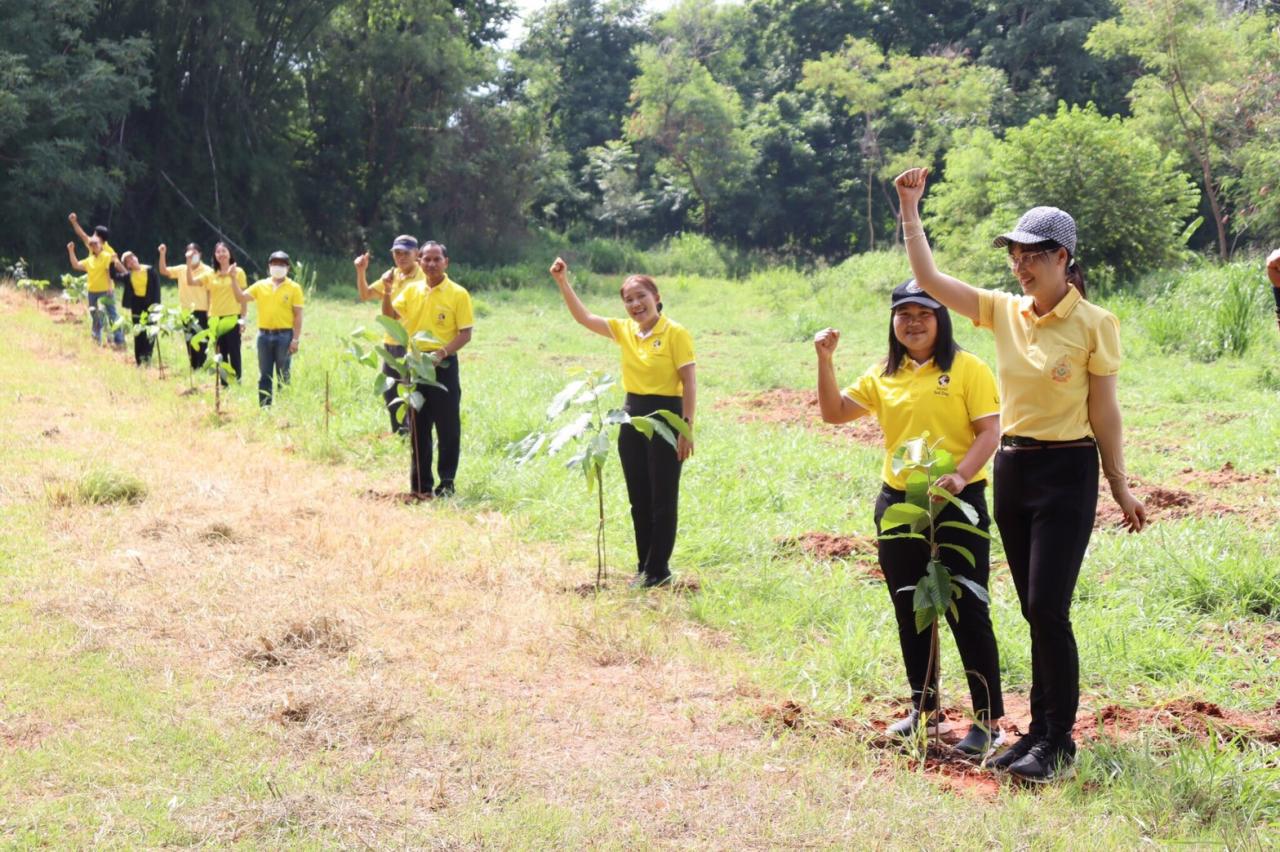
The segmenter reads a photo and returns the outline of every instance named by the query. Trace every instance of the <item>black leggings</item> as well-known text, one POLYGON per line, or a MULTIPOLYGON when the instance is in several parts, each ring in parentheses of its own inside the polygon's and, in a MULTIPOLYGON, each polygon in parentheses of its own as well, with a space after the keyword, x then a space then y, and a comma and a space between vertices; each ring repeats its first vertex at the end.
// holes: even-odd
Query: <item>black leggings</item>
MULTIPOLYGON (((216 339, 216 352, 222 356, 224 363, 228 363, 232 369, 237 382, 241 381, 242 371, 242 354, 241 327, 238 322, 231 328, 216 339)), ((226 382, 224 377, 220 374, 219 378, 225 386, 226 382)), ((215 321, 222 320, 219 316, 215 321)))
POLYGON ((185 333, 190 364, 193 370, 198 370, 204 365, 209 347, 208 340, 198 347, 192 346, 191 341, 192 337, 209 327, 208 311, 192 311, 185 333))
MULTIPOLYGON (((398 420, 396 413, 398 406, 394 401, 399 395, 398 383, 392 385, 384 391, 383 396, 389 416, 392 433, 408 434, 410 421, 407 414, 403 420, 398 420)), ((399 358, 403 357, 406 352, 406 348, 395 344, 383 342, 389 353, 399 358)), ((399 374, 384 362, 382 366, 382 375, 392 378, 397 378, 399 374)))
POLYGON ((144 309, 132 311, 132 319, 135 334, 134 345, 135 362, 138 367, 150 361, 155 343, 148 333, 143 318, 148 315, 149 307, 144 309))
POLYGON ((995 515, 1023 614, 1030 627, 1032 676, 1030 695, 1030 734, 1060 740, 1070 737, 1079 703, 1079 655, 1069 615, 1071 599, 1095 520, 1098 492, 1099 461, 1096 446, 1011 451, 1002 449, 994 457, 995 515))
MULTIPOLYGON (((927 694, 925 682, 930 652, 930 632, 916 630, 912 591, 898 591, 917 582, 925 575, 929 554, 927 543, 916 539, 892 539, 878 541, 879 560, 894 607, 901 649, 910 687, 913 706, 926 710, 937 710, 937 662, 927 694)), ((998 653, 988 605, 966 588, 955 602, 959 619, 948 612, 946 616, 964 666, 975 716, 985 724, 1004 715, 998 653)), ((988 583, 990 542, 985 538, 954 528, 939 528, 936 540, 965 547, 973 554, 976 565, 972 566, 958 553, 948 548, 941 549, 941 560, 952 574, 966 577, 985 589, 988 583)), ((968 485, 957 497, 977 510, 979 529, 990 530, 990 521, 985 496, 985 481, 968 485)), ((875 522, 878 530, 880 520, 888 506, 905 501, 905 492, 883 485, 875 505, 875 522)), ((947 505, 937 518, 938 522, 950 520, 968 523, 968 519, 954 506, 947 505)))
POLYGON ((432 444, 432 429, 434 425, 439 447, 438 473, 441 486, 453 487, 460 458, 460 406, 459 363, 456 354, 441 361, 436 368, 437 380, 444 388, 420 384, 415 387, 426 398, 423 406, 416 412, 409 406, 406 419, 409 424, 412 457, 411 466, 411 490, 415 493, 432 492, 434 485, 432 470, 433 451, 432 444))
MULTIPOLYGON (((661 437, 647 438, 628 423, 619 428, 618 450, 627 490, 636 541, 638 570, 652 580, 660 580, 670 576, 669 560, 674 547, 677 529, 679 479, 682 465, 674 448, 661 437)), ((624 409, 631 416, 647 415, 663 409, 682 415, 682 398, 677 396, 643 395, 627 393, 624 409)))

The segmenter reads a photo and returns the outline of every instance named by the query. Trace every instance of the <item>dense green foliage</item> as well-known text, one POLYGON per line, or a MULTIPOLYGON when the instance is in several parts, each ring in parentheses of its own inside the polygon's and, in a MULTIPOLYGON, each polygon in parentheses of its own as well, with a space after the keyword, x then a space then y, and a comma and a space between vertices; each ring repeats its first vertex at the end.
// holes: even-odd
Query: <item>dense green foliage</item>
MULTIPOLYGON (((983 159, 987 146, 1030 132, 1061 103, 1116 120, 1112 132, 1142 139, 1133 149, 1168 151, 1202 197, 1191 248, 1231 251, 1280 239, 1280 36, 1274 4, 1217 4, 1207 0, 1067 0, 983 3, 683 0, 655 15, 639 0, 550 0, 517 28, 512 0, 239 0, 179 4, 148 0, 0 0, 0 257, 53 257, 67 232, 61 218, 75 208, 87 222, 108 224, 119 248, 229 237, 253 256, 270 246, 337 255, 384 246, 396 232, 433 236, 488 265, 510 263, 539 229, 580 244, 602 235, 647 245, 693 230, 737 251, 809 260, 836 259, 895 240, 896 202, 886 180, 908 162, 942 170, 983 159)), ((1166 175, 1153 204, 1183 218, 1167 229, 1179 235, 1195 214, 1167 201, 1181 177, 1166 175)), ((1073 150, 1043 185, 1066 184, 1091 157, 1073 150)), ((1027 201, 994 180, 973 191, 1011 207, 1027 201)), ((981 210, 966 210, 951 231, 983 218, 981 210)), ((1120 281, 1134 272, 1111 259, 1120 281)), ((1065 196, 1090 196, 1082 184, 1065 196)))

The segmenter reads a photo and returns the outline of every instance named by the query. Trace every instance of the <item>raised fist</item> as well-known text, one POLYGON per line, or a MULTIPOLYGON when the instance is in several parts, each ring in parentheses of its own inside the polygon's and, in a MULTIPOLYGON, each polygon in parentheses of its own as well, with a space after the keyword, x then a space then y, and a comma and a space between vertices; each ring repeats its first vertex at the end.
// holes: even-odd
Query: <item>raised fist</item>
POLYGON ((901 203, 905 205, 917 203, 924 193, 929 171, 929 168, 911 168, 899 175, 894 182, 901 203))
POLYGON ((68 216, 68 221, 73 225, 78 222, 77 214, 75 212, 71 212, 68 216))
POLYGON ((815 335, 814 340, 815 349, 820 358, 830 358, 836 349, 840 338, 840 332, 833 328, 827 328, 820 331, 815 335))
POLYGON ((354 261, 354 265, 358 270, 366 270, 370 261, 370 255, 368 251, 356 257, 354 261))
POLYGON ((75 249, 75 243, 70 241, 67 245, 67 249, 69 253, 74 253, 75 249))
POLYGON ((563 279, 567 272, 567 263, 561 257, 557 257, 550 268, 550 274, 558 281, 563 279))
POLYGON ((166 254, 167 250, 167 245, 162 243, 158 247, 158 254, 162 255, 166 254))

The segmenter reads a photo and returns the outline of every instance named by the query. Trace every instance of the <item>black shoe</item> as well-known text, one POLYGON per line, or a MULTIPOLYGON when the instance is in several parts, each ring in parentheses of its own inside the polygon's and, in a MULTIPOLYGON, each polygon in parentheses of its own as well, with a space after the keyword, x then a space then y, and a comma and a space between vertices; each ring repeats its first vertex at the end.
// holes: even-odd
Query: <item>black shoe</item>
POLYGON ((1008 767, 1009 774, 1020 780, 1037 783, 1044 783, 1069 775, 1074 765, 1076 751, 1074 742, 1068 739, 1056 741, 1045 739, 1034 745, 1025 756, 1008 767))
POLYGON ((954 746, 957 750, 967 755, 980 759, 984 758, 993 753, 1004 741, 1003 731, 997 726, 994 731, 974 721, 965 737, 954 746))
POLYGON ((443 482, 437 486, 435 488, 433 492, 435 497, 446 498, 454 496, 455 492, 455 484, 451 482, 443 482))
POLYGON ((999 755, 988 761, 987 766, 993 769, 1006 770, 1027 755, 1033 747, 1044 739, 1040 734, 1028 733, 1022 737, 1009 748, 999 755))
POLYGON ((669 573, 657 576, 645 573, 640 573, 628 584, 633 588, 650 588, 668 586, 673 582, 673 576, 669 573))
MULTIPOLYGON (((902 739, 912 739, 918 735, 921 721, 921 715, 919 711, 913 708, 909 712, 907 716, 887 728, 885 733, 889 736, 902 739)), ((938 729, 932 712, 926 711, 925 733, 929 735, 936 734, 938 729)))

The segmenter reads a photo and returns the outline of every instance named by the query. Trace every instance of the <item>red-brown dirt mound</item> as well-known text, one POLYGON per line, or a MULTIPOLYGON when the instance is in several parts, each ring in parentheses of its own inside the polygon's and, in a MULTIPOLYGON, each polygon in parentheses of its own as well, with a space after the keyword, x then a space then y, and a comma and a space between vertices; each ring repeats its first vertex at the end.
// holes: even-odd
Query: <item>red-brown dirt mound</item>
POLYGON ((883 434, 874 418, 864 417, 847 424, 827 424, 822 421, 816 392, 791 389, 773 389, 742 401, 732 400, 726 401, 721 405, 739 405, 747 409, 738 415, 742 422, 760 422, 784 425, 795 425, 825 433, 841 435, 870 446, 883 446, 883 434))
MULTIPOLYGON (((1237 513, 1240 508, 1228 505, 1206 496, 1174 487, 1145 484, 1132 479, 1132 492, 1145 504, 1148 522, 1194 518, 1212 517, 1237 513)), ((1123 526, 1123 514, 1112 497, 1105 483, 1100 483, 1098 506, 1094 528, 1123 526)))
MULTIPOLYGON (((853 557, 869 557, 874 559, 877 554, 876 542, 871 538, 863 536, 844 536, 818 531, 810 531, 796 536, 784 537, 777 540, 779 548, 785 552, 799 551, 820 560, 828 561, 853 557)), ((862 560, 858 561, 867 576, 883 579, 883 574, 879 568, 862 560)))
POLYGON ((1213 489, 1231 486, 1273 484, 1277 482, 1277 476, 1273 472, 1263 473, 1247 473, 1237 470, 1232 462, 1227 461, 1218 471, 1199 471, 1193 468, 1184 468, 1180 474, 1180 479, 1185 482, 1203 485, 1213 489))
POLYGON ((1076 718, 1075 733, 1079 739, 1130 739, 1143 729, 1160 729, 1180 738, 1207 740, 1215 734, 1225 738, 1237 738, 1280 745, 1280 702, 1267 711, 1252 713, 1227 709, 1213 703, 1192 699, 1181 699, 1152 707, 1124 707, 1112 704, 1093 712, 1085 711, 1076 718))

